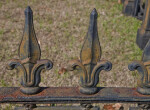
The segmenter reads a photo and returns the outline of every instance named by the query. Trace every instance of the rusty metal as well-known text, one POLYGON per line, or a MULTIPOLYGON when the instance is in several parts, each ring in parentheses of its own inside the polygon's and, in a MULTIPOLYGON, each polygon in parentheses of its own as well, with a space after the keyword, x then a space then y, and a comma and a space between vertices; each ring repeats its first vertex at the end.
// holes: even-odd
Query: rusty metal
POLYGON ((120 103, 149 103, 150 101, 150 96, 148 95, 144 95, 137 92, 137 88, 119 87, 98 87, 98 91, 96 94, 90 95, 80 93, 80 89, 79 91, 78 87, 43 87, 41 88, 41 92, 33 95, 28 95, 24 94, 21 92, 19 87, 2 87, 4 88, 0 88, 0 103, 5 103, 24 104, 47 104, 51 103, 58 104, 69 103, 67 104, 76 103, 115 103, 119 102, 120 103))
POLYGON ((8 65, 8 69, 10 69, 10 70, 15 68, 16 69, 19 71, 20 79, 20 83, 22 87, 20 89, 23 93, 28 94, 34 94, 40 91, 39 83, 40 83, 41 78, 40 74, 42 69, 47 69, 47 70, 51 69, 53 65, 51 61, 49 60, 40 60, 41 54, 40 46, 39 46, 35 33, 33 23, 33 13, 30 7, 28 6, 25 11, 25 24, 23 37, 20 44, 19 49, 19 53, 20 59, 15 59, 11 60, 9 64, 8 65))
POLYGON ((144 11, 145 7, 145 1, 143 0, 126 0, 122 3, 124 3, 123 8, 123 14, 124 14, 128 16, 132 16, 140 20, 143 20, 144 11))
POLYGON ((71 66, 67 69, 71 70, 75 70, 78 66, 82 71, 80 71, 80 88, 79 88, 81 93, 88 94, 93 94, 97 92, 97 87, 96 87, 99 81, 99 73, 103 70, 107 71, 111 70, 112 66, 110 62, 106 61, 104 61, 100 60, 101 56, 101 49, 99 40, 98 36, 97 25, 97 17, 98 15, 96 9, 93 9, 93 10, 90 15, 90 17, 89 28, 86 36, 85 39, 80 55, 80 60, 72 60, 70 63, 71 66))
POLYGON ((143 20, 141 27, 138 29, 136 42, 140 49, 144 49, 150 37, 150 0, 146 0, 146 4, 145 9, 143 20))
MULTIPOLYGON (((142 61, 136 61, 129 65, 129 69, 133 71, 134 70, 138 70, 141 76, 138 82, 138 88, 116 87, 96 87, 99 82, 99 75, 102 70, 108 71, 112 69, 112 65, 109 61, 101 60, 101 49, 98 35, 97 26, 97 17, 98 15, 96 9, 93 9, 90 15, 90 19, 88 31, 80 54, 80 60, 72 60, 69 67, 67 69, 72 71, 76 69, 79 70, 80 76, 80 87, 39 87, 40 80, 41 78, 40 74, 42 69, 50 69, 54 66, 50 60, 40 60, 41 55, 41 51, 35 33, 33 23, 33 13, 30 7, 27 7, 25 11, 25 25, 23 37, 20 44, 19 49, 19 55, 20 59, 12 59, 8 65, 8 69, 18 69, 20 77, 20 81, 21 87, 0 87, 0 104, 4 103, 23 104, 23 107, 16 107, 15 110, 67 110, 100 110, 99 106, 92 106, 93 103, 138 103, 138 107, 130 107, 130 110, 137 110, 141 108, 144 109, 148 109, 150 100, 150 68, 150 40, 147 44, 144 50, 143 54, 142 61), (78 106, 37 106, 37 104, 71 104, 73 103, 81 104, 78 106)), ((147 31, 149 27, 147 24, 144 29, 147 31)), ((150 18, 146 17, 144 22, 150 22, 145 20, 150 18)), ((144 12, 149 14, 149 10, 144 12)), ((148 6, 150 0, 147 0, 148 6)))
POLYGON ((143 52, 142 61, 135 61, 131 64, 129 65, 129 69, 132 71, 136 70, 138 71, 140 75, 140 79, 138 81, 138 87, 137 91, 142 94, 149 95, 150 95, 150 40, 149 40, 143 52))
MULTIPOLYGON (((61 106, 51 107, 47 106, 43 107, 40 106, 31 110, 100 110, 100 108, 99 107, 85 108, 78 106, 61 106)), ((24 107, 18 107, 16 108, 14 109, 16 110, 28 110, 24 107)))
POLYGON ((27 104, 27 106, 21 107, 16 107, 15 110, 100 110, 100 108, 96 106, 92 106, 91 104, 82 104, 79 106, 35 106, 35 104, 27 104))

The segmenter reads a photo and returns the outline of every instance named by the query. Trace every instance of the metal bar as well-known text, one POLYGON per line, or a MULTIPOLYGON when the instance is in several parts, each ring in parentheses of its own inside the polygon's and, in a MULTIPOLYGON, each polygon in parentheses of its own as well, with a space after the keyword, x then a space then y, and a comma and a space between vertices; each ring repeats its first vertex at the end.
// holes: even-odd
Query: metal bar
MULTIPOLYGON (((32 109, 35 110, 84 110, 84 108, 79 106, 62 106, 50 107, 42 106, 44 107, 39 107, 32 109)), ((26 110, 26 108, 24 107, 19 107, 15 108, 15 110, 26 110)), ((98 107, 93 107, 91 108, 87 109, 89 110, 100 110, 100 108, 98 107)))
POLYGON ((48 87, 50 88, 45 87, 41 88, 41 92, 37 94, 33 95, 28 95, 24 94, 21 92, 19 87, 1 87, 0 90, 0 103, 18 103, 22 104, 31 103, 35 104, 50 103, 109 103, 114 103, 118 102, 123 103, 149 103, 150 101, 150 95, 143 95, 139 94, 136 90, 136 88, 132 88, 114 87, 102 87, 98 88, 98 93, 91 95, 87 95, 80 93, 78 87, 48 87))
POLYGON ((141 108, 137 107, 130 107, 129 110, 141 110, 141 108))
POLYGON ((150 0, 146 0, 145 5, 145 7, 143 19, 141 27, 139 28, 137 34, 136 43, 142 51, 145 47, 150 38, 150 0))

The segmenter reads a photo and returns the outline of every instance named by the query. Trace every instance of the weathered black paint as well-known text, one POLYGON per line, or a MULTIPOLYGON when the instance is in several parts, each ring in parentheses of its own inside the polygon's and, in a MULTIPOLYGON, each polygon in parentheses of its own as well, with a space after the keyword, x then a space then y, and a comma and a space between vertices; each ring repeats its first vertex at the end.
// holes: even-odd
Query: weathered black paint
POLYGON ((144 11, 145 7, 145 3, 141 0, 126 0, 122 3, 124 3, 123 10, 123 14, 124 14, 128 16, 132 16, 140 20, 143 20, 144 11))
POLYGON ((112 66, 111 62, 100 60, 101 58, 101 49, 98 34, 97 23, 97 19, 98 15, 96 9, 93 9, 93 10, 90 15, 90 19, 88 31, 86 36, 85 39, 84 43, 81 50, 80 56, 80 60, 75 60, 71 61, 71 62, 69 70, 73 70, 77 68, 75 67, 80 67, 82 69, 80 77, 80 88, 79 88, 81 93, 86 94, 95 94, 98 90, 98 88, 96 87, 99 81, 99 74, 102 70, 109 71, 111 70, 112 66))
POLYGON ((52 62, 49 60, 40 60, 41 54, 40 46, 39 46, 35 33, 33 23, 33 13, 30 7, 28 6, 25 11, 25 24, 23 36, 19 47, 19 55, 20 59, 15 59, 11 60, 11 61, 8 66, 8 69, 14 69, 14 68, 18 70, 20 75, 20 83, 22 87, 20 89, 23 93, 28 94, 35 94, 40 91, 39 82, 40 84, 41 78, 40 74, 43 69, 47 69, 48 70, 52 68, 53 66, 52 62))

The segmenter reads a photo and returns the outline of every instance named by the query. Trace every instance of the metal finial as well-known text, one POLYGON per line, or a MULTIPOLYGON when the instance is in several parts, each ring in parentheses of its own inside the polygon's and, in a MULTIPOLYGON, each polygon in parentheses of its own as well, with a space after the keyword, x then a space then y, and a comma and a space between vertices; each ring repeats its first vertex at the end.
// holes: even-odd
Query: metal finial
POLYGON ((28 6, 25 10, 25 23, 23 37, 19 47, 19 55, 21 60, 29 59, 29 62, 33 63, 37 63, 35 62, 40 59, 41 52, 40 47, 37 40, 34 29, 33 20, 33 13, 30 7, 28 6))
POLYGON ((101 53, 101 49, 99 40, 98 36, 97 25, 97 17, 98 15, 96 9, 94 8, 92 12, 91 11, 89 26, 88 32, 87 33, 87 37, 86 35, 85 39, 80 55, 80 57, 82 64, 91 64, 89 63, 95 64, 100 61, 101 53))
POLYGON ((51 69, 53 65, 51 61, 47 60, 40 60, 41 50, 40 52, 40 47, 37 40, 34 29, 33 22, 33 13, 30 7, 28 6, 25 11, 25 25, 24 30, 23 37, 20 44, 19 49, 19 53, 20 59, 14 59, 10 61, 12 62, 8 65, 8 69, 13 69, 15 68, 19 70, 21 87, 21 91, 26 94, 33 94, 37 93, 40 89, 39 84, 41 80, 41 78, 40 74, 42 69, 51 69))
POLYGON ((93 9, 93 10, 90 15, 90 20, 89 27, 86 38, 85 39, 80 55, 80 60, 74 60, 70 62, 71 67, 67 68, 70 70, 73 70, 77 68, 75 67, 79 67, 83 70, 82 72, 80 71, 81 76, 80 77, 80 92, 84 94, 93 94, 97 92, 98 91, 97 87, 96 87, 99 81, 99 74, 102 70, 106 70, 107 71, 111 70, 112 66, 110 62, 106 61, 102 61, 100 60, 101 56, 101 50, 100 43, 98 38, 97 23, 97 17, 98 15, 96 9, 93 9))
POLYGON ((142 94, 146 95, 150 95, 150 40, 149 40, 145 48, 144 49, 142 59, 141 61, 135 61, 131 64, 129 66, 129 70, 133 71, 136 70, 137 70, 140 76, 140 79, 138 81, 138 86, 137 91, 142 94))

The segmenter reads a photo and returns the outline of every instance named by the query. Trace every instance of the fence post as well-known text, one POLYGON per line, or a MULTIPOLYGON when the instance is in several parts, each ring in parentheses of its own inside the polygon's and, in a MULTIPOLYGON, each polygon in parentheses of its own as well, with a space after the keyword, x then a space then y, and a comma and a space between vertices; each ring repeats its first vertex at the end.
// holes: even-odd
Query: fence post
POLYGON ((140 49, 144 49, 144 48, 146 45, 150 37, 150 0, 146 0, 145 6, 146 4, 145 8, 143 20, 141 27, 138 29, 136 42, 140 49))
POLYGON ((123 14, 130 16, 132 16, 140 20, 144 19, 143 18, 143 15, 145 7, 145 2, 144 4, 143 0, 126 0, 122 3, 124 3, 123 10, 123 14))
POLYGON ((135 61, 131 64, 129 66, 129 70, 133 71, 136 70, 137 70, 140 76, 140 79, 138 81, 138 86, 137 91, 141 94, 146 95, 150 95, 150 40, 149 40, 145 48, 144 49, 142 59, 142 61, 135 61))

